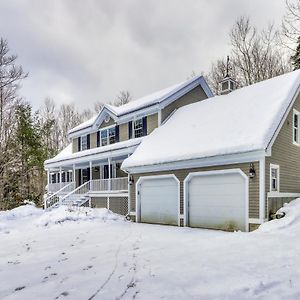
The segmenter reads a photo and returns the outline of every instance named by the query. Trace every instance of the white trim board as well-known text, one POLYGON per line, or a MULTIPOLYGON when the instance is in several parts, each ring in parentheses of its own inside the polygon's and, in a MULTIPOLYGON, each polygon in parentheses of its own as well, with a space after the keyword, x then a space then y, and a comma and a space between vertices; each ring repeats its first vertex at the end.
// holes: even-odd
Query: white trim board
POLYGON ((296 197, 300 197, 300 193, 296 193, 280 192, 268 192, 267 195, 269 198, 285 198, 296 197))

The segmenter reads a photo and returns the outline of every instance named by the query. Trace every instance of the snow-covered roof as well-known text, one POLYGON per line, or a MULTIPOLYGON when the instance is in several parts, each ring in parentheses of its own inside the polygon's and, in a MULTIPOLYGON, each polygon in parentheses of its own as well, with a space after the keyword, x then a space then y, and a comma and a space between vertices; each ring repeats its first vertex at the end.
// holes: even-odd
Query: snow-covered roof
MULTIPOLYGON (((193 78, 179 83, 171 86, 138 99, 130 101, 130 102, 121 106, 116 106, 105 104, 102 110, 99 114, 100 115, 104 108, 108 109, 111 113, 117 117, 139 110, 152 105, 158 104, 162 102, 186 87, 196 82, 200 84, 208 97, 212 97, 213 95, 203 76, 197 76, 193 78)), ((75 127, 68 132, 73 133, 82 129, 90 127, 94 124, 98 116, 94 116, 94 117, 87 121, 75 127)))
POLYGON ((53 158, 46 160, 44 164, 46 166, 54 163, 76 159, 77 159, 88 156, 93 155, 99 154, 124 148, 128 148, 139 144, 143 138, 143 137, 139 138, 136 138, 120 142, 113 144, 81 151, 72 153, 72 144, 70 144, 58 154, 53 158))
POLYGON ((266 149, 292 100, 300 84, 300 70, 292 72, 236 90, 229 94, 206 99, 206 100, 185 106, 177 110, 168 121, 145 138, 132 155, 123 162, 122 168, 124 169, 148 165, 202 158, 260 150, 266 149))
POLYGON ((94 116, 88 120, 78 125, 70 130, 69 133, 81 130, 82 129, 89 127, 93 125, 97 117, 97 115, 94 116))

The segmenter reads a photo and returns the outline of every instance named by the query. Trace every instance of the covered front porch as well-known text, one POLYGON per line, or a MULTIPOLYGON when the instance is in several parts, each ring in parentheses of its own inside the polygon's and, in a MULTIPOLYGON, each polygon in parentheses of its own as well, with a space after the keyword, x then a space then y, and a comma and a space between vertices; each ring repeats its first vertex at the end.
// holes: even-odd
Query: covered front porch
POLYGON ((109 157, 105 159, 92 160, 70 164, 65 163, 58 167, 47 169, 47 176, 48 180, 47 185, 47 193, 50 194, 58 192, 59 190, 66 189, 65 187, 72 185, 74 189, 75 189, 89 182, 89 190, 90 194, 100 195, 104 193, 114 193, 118 192, 123 193, 128 193, 128 175, 120 168, 123 161, 128 156, 121 156, 119 157, 109 157))

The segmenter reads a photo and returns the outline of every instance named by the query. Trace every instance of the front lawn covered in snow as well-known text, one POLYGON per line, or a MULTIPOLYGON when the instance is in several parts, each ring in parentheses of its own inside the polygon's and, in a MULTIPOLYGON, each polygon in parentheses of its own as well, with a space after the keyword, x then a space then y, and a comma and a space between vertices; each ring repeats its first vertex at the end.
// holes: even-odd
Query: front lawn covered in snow
POLYGON ((209 230, 131 223, 104 209, 84 209, 69 211, 63 207, 46 212, 29 205, 12 210, 0 213, 0 299, 152 299, 239 299, 300 299, 300 198, 282 209, 287 215, 282 219, 272 221, 261 226, 257 231, 250 233, 235 232, 231 233, 209 230))

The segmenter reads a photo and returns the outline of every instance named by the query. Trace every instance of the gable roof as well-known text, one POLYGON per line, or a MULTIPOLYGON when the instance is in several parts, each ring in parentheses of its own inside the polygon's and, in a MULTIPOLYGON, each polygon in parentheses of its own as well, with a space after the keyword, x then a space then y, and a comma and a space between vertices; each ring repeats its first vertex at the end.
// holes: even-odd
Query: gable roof
POLYGON ((241 153, 266 149, 299 88, 300 80, 300 70, 298 70, 236 90, 226 95, 218 96, 196 103, 185 106, 177 110, 165 124, 153 131, 151 135, 147 136, 133 154, 125 160, 122 166, 123 169, 194 159, 241 153))
POLYGON ((138 99, 132 101, 119 107, 107 104, 104 105, 99 114, 93 117, 87 121, 75 127, 69 131, 69 135, 87 128, 92 128, 95 124, 99 125, 99 121, 101 117, 105 112, 109 114, 116 119, 139 110, 141 110, 151 106, 163 104, 164 102, 168 103, 174 101, 193 88, 200 85, 208 97, 214 96, 210 89, 203 76, 197 76, 193 78, 171 86, 162 90, 153 93, 138 99))

